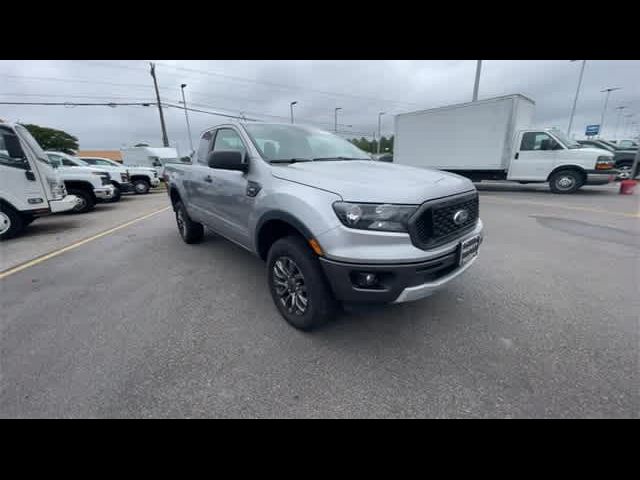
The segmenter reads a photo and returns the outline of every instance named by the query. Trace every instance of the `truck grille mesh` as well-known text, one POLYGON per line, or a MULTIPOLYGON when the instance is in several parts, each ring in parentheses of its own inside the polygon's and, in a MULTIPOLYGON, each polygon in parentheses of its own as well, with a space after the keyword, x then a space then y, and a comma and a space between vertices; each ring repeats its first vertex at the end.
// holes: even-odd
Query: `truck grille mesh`
POLYGON ((461 195, 454 198, 447 198, 425 203, 418 209, 409 222, 409 232, 414 245, 422 249, 432 248, 448 242, 463 234, 475 226, 479 217, 479 201, 477 192, 461 195), (466 210, 468 214, 467 219, 459 224, 454 223, 454 215, 461 210, 466 210))

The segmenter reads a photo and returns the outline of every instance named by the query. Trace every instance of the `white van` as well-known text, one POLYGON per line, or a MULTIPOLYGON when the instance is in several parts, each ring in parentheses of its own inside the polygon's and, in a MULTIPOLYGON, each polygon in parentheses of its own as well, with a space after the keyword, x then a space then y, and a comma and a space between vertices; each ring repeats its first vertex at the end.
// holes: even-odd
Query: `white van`
POLYGON ((613 155, 601 149, 584 147, 553 128, 531 128, 536 103, 522 95, 516 94, 468 103, 396 115, 395 120, 394 163, 412 166, 445 170, 465 176, 475 181, 488 180, 505 180, 523 183, 549 183, 551 191, 555 193, 573 193, 584 185, 606 184, 614 180, 617 172, 614 167, 613 155))
POLYGON ((137 147, 132 147, 121 149, 122 156, 124 165, 130 167, 141 167, 154 168, 161 178, 164 172, 164 165, 167 163, 178 163, 178 158, 177 149, 168 147, 160 147, 141 146, 137 147))
POLYGON ((72 210, 79 204, 79 199, 73 195, 67 195, 65 187, 54 168, 49 164, 47 156, 25 127, 17 124, 11 124, 0 122, 0 241, 16 236, 37 217, 72 210))

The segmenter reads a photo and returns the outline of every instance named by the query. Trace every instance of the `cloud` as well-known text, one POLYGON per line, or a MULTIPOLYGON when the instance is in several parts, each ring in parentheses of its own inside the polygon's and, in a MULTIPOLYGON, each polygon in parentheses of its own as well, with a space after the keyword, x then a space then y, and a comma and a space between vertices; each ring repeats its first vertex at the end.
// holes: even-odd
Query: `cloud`
MULTIPOLYGON (((177 104, 180 100, 180 83, 188 83, 185 91, 189 106, 274 121, 289 121, 290 101, 297 101, 294 112, 296 121, 311 123, 333 130, 334 108, 339 107, 339 130, 351 132, 350 137, 371 136, 377 129, 377 114, 383 110, 383 134, 393 134, 393 114, 471 101, 476 62, 472 60, 434 61, 331 61, 327 60, 277 61, 190 61, 158 60, 156 69, 163 101, 177 104)), ((0 101, 142 102, 154 100, 153 84, 146 61, 1 61, 0 66, 0 101)), ((115 149, 143 140, 156 145, 162 143, 157 107, 88 107, 14 106, 0 105, 0 118, 59 128, 79 137, 81 148, 115 149)), ((479 99, 514 93, 523 93, 536 101, 536 125, 566 129, 578 79, 580 62, 558 61, 483 61, 479 99)), ((640 122, 640 61, 588 61, 574 120, 574 134, 581 137, 587 124, 599 123, 604 100, 603 87, 615 86, 623 89, 611 94, 605 125, 605 135, 613 137, 618 117, 616 107, 622 105, 628 106, 624 113, 636 115, 620 121, 619 136, 629 132, 632 121, 640 122)), ((170 142, 185 150, 188 146, 184 111, 168 107, 165 114, 170 142)), ((192 112, 190 116, 194 138, 205 128, 224 122, 224 118, 192 112)))

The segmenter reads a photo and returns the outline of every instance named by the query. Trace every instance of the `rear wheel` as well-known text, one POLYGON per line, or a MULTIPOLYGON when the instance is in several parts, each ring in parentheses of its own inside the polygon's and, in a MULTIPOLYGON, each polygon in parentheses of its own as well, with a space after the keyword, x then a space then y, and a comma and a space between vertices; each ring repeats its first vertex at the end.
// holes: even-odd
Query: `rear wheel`
POLYGON ((145 194, 149 192, 150 188, 150 183, 146 180, 142 179, 138 179, 133 182, 133 184, 134 190, 136 194, 145 194))
POLYGON ((553 174, 550 179, 550 188, 553 193, 566 194, 575 192, 583 185, 584 181, 583 175, 579 172, 574 170, 562 170, 553 174))
POLYGON ((202 224, 195 222, 191 220, 182 202, 178 201, 175 205, 175 212, 177 225, 180 235, 185 243, 190 244, 200 243, 204 236, 204 228, 202 224))
POLYGON ((11 206, 0 204, 0 241, 14 237, 22 231, 25 225, 20 215, 11 206))
POLYGON ((95 205, 95 200, 92 193, 88 192, 87 190, 75 189, 69 189, 68 192, 69 194, 77 196, 80 200, 80 202, 77 206, 73 208, 72 213, 86 213, 94 209, 95 205))
POLYGON ((306 331, 316 328, 334 317, 338 305, 329 286, 316 256, 302 238, 294 236, 290 236, 279 239, 274 243, 269 251, 267 262, 267 272, 270 291, 274 302, 280 313, 290 325, 298 329, 306 331))

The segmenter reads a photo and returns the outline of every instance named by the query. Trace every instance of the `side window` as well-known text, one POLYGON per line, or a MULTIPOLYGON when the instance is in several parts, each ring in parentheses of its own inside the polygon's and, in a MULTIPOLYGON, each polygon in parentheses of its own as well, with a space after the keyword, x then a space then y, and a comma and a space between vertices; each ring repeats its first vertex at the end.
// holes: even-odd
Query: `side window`
POLYGON ((544 150, 553 150, 556 143, 549 135, 543 132, 528 132, 523 134, 520 149, 521 151, 544 150))
POLYGON ((207 165, 207 155, 209 151, 209 147, 213 133, 209 131, 204 133, 200 141, 197 153, 197 161, 202 164, 207 165))
POLYGON ((246 152, 246 149, 239 135, 235 131, 231 129, 224 128, 218 130, 215 139, 214 145, 212 151, 227 150, 232 150, 237 151, 246 152))
POLYGON ((29 170, 29 165, 23 151, 17 136, 9 133, 2 133, 0 136, 0 165, 21 169, 29 170))
POLYGON ((64 166, 68 166, 72 167, 77 165, 76 164, 66 158, 63 157, 62 159, 62 163, 64 166))

